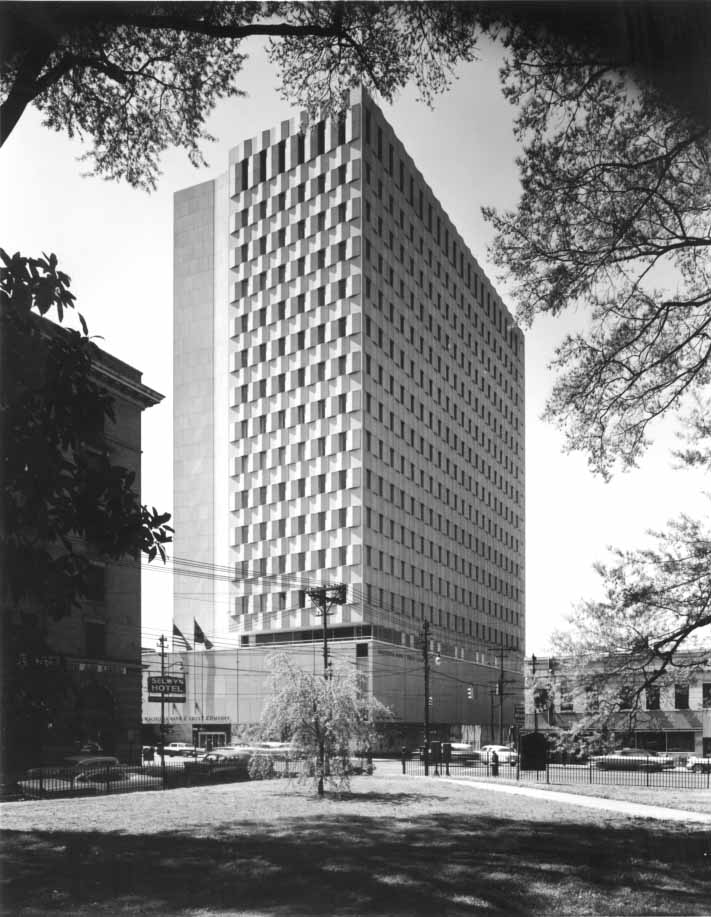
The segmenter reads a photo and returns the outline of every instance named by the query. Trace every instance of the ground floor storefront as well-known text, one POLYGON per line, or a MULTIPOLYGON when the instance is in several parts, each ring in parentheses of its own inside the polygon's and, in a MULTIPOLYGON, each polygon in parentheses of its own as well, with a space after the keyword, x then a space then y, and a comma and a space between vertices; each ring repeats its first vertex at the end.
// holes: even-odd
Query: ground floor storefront
MULTIPOLYGON (((504 694, 498 694, 502 680, 501 661, 494 656, 474 662, 433 650, 429 661, 427 703, 425 696, 425 677, 422 650, 416 647, 355 638, 329 641, 329 655, 334 665, 354 666, 366 689, 392 712, 391 718, 382 722, 376 751, 395 755, 404 747, 411 751, 423 745, 425 710, 430 724, 430 739, 461 740, 478 747, 487 743, 509 742, 514 719, 514 707, 522 701, 522 675, 507 658, 503 671, 504 694)), ((162 670, 158 653, 144 656, 144 682, 142 716, 144 745, 160 741, 161 721, 166 742, 179 741, 212 748, 249 737, 272 690, 275 654, 284 653, 298 666, 319 675, 323 670, 323 647, 318 640, 282 646, 247 646, 231 650, 187 651, 167 654, 162 662, 163 672, 175 681, 175 694, 160 696, 148 690, 162 670)))

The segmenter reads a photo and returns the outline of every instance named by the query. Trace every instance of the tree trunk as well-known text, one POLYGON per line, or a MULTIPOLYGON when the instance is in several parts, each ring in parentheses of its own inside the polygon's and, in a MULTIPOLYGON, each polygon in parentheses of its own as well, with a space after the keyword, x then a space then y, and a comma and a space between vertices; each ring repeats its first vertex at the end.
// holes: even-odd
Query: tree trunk
POLYGON ((20 65, 8 95, 0 107, 0 148, 7 140, 26 108, 38 94, 37 79, 48 61, 52 52, 57 46, 56 40, 50 36, 41 34, 37 36, 31 50, 26 53, 20 65))

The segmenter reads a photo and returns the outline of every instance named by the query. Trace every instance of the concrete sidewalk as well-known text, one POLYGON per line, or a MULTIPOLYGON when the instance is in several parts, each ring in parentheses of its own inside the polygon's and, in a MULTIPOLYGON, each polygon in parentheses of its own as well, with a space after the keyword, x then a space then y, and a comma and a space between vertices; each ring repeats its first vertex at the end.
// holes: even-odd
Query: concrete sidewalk
MULTIPOLYGON (((557 802, 566 803, 591 809, 610 811, 633 817, 685 823, 698 823, 711 825, 711 814, 690 811, 673 808, 638 803, 550 790, 544 790, 526 786, 477 781, 473 778, 462 777, 458 778, 446 777, 437 777, 438 781, 465 785, 483 790, 540 799, 553 799, 557 802)), ((415 779, 425 779, 416 776, 415 779)))

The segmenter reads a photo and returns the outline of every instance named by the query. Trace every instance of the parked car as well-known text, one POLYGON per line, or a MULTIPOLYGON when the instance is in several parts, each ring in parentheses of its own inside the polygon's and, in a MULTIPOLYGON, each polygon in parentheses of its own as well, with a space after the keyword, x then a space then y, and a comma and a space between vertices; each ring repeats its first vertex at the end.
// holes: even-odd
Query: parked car
POLYGON ((701 757, 692 755, 687 759, 687 763, 686 765, 687 769, 695 773, 707 773, 711 772, 711 757, 701 757))
POLYGON ((591 756, 590 765, 599 769, 620 770, 637 770, 658 771, 674 767, 674 759, 668 755, 644 749, 623 748, 604 755, 591 756))
POLYGON ((215 752, 210 752, 194 762, 186 762, 185 766, 186 770, 190 775, 203 777, 231 779, 247 779, 249 762, 252 753, 250 749, 246 752, 223 748, 215 752))
POLYGON ((156 790, 162 788, 162 780, 158 777, 150 776, 142 772, 140 768, 132 768, 120 764, 117 758, 108 756, 85 758, 73 756, 59 764, 30 769, 17 783, 19 791, 26 798, 66 797, 99 795, 140 790, 156 790))
POLYGON ((481 762, 489 764, 493 763, 492 759, 494 751, 497 755, 499 764, 506 764, 515 765, 518 760, 518 754, 514 749, 509 746, 492 744, 483 746, 479 752, 481 762))
POLYGON ((164 754, 168 757, 177 756, 190 757, 194 757, 205 751, 188 743, 182 742, 171 742, 164 747, 164 754))

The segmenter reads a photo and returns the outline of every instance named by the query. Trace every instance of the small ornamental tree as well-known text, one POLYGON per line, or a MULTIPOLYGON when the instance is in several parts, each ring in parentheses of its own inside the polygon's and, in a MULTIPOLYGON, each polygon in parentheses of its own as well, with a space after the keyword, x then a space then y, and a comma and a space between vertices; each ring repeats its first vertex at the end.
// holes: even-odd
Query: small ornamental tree
POLYGON ((303 758, 306 764, 304 776, 312 780, 319 796, 323 796, 325 784, 329 784, 339 791, 349 788, 350 756, 370 748, 375 738, 377 722, 389 718, 391 711, 376 699, 368 696, 354 670, 346 665, 335 665, 329 678, 300 669, 288 656, 281 654, 272 658, 272 694, 262 712, 260 728, 262 738, 290 741, 294 752, 303 758))

